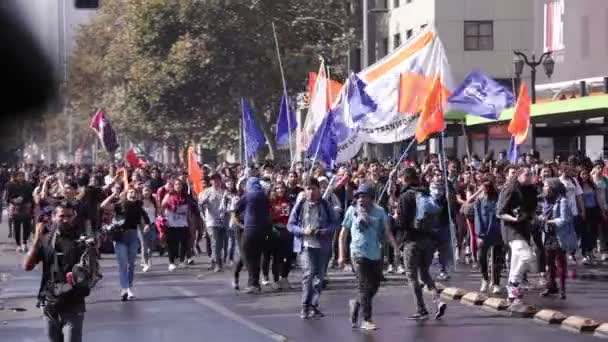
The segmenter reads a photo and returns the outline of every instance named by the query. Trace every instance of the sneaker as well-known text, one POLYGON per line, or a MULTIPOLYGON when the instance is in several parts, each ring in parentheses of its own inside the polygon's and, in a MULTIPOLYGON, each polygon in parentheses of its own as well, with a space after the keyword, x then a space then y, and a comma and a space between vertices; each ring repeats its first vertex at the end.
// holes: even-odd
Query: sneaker
POLYGON ((130 288, 128 288, 127 291, 127 298, 130 300, 137 298, 136 297, 132 289, 130 288))
POLYGON ((363 321, 360 327, 363 330, 372 331, 377 329, 377 327, 373 322, 369 321, 363 321))
POLYGON ((509 300, 512 301, 519 299, 522 297, 522 293, 520 287, 516 285, 514 285, 510 283, 507 287, 508 297, 509 300))
POLYGON ((237 291, 239 290, 239 284, 237 280, 233 280, 232 283, 232 288, 237 291))
POLYGON ((24 252, 25 254, 28 250, 28 248, 27 244, 23 244, 22 247, 23 254, 24 252))
POLYGON ((492 295, 498 295, 502 293, 502 288, 498 285, 494 285, 493 287, 492 285, 492 289, 491 291, 492 295))
POLYGON ((322 318, 325 316, 324 313, 319 310, 318 306, 312 306, 310 310, 312 318, 322 318))
POLYGON ((146 273, 147 272, 150 270, 151 266, 149 264, 145 264, 144 266, 143 264, 142 271, 142 272, 146 273))
POLYGON ((263 286, 267 286, 270 285, 270 282, 268 277, 263 277, 263 281, 262 279, 261 283, 263 286))
POLYGON ((126 289, 121 289, 120 295, 121 299, 122 302, 127 301, 128 297, 128 293, 126 289))
POLYGON ((300 318, 303 319, 309 319, 311 314, 311 312, 308 308, 307 306, 303 306, 300 313, 300 318))
POLYGON ((546 276, 545 272, 541 272, 540 275, 540 277, 538 281, 538 286, 541 288, 543 288, 547 286, 547 283, 546 276))
POLYGON ((195 263, 193 258, 188 258, 186 262, 187 265, 194 265, 195 263))
POLYGON ((571 265, 576 265, 577 263, 576 257, 572 255, 571 254, 568 258, 568 264, 571 265))
POLYGON ((582 264, 586 266, 591 265, 591 259, 589 257, 585 256, 582 261, 582 264))
POLYGON ((358 301, 353 299, 349 301, 349 315, 351 323, 351 325, 354 329, 357 325, 360 305, 358 301))
POLYGON ((261 292, 261 288, 257 287, 247 287, 244 292, 247 294, 259 294, 261 292))
POLYGON ((442 281, 446 281, 450 279, 450 277, 447 273, 443 272, 442 272, 438 275, 437 280, 442 281))
POLYGON ((395 272, 393 265, 389 265, 387 269, 387 273, 390 274, 396 273, 395 272))
POLYGON ((601 256, 601 261, 603 262, 608 261, 608 253, 602 253, 601 256))
POLYGON ((217 266, 214 268, 214 272, 217 273, 218 273, 222 272, 222 268, 218 266, 217 266))
POLYGON ((435 317, 435 320, 438 320, 442 318, 445 314, 447 308, 447 304, 443 302, 439 302, 437 305, 437 309, 435 317))
POLYGON ((169 264, 168 269, 169 272, 172 272, 176 270, 177 266, 174 264, 169 264))
POLYGON ((407 317, 408 320, 424 320, 428 319, 429 315, 429 314, 425 309, 424 311, 416 313, 407 317))
POLYGON ((481 286, 480 288, 480 292, 482 293, 486 293, 488 291, 489 287, 489 285, 487 281, 486 280, 482 280, 481 286))
POLYGON ((399 265, 397 269, 397 273, 400 275, 404 275, 406 272, 406 271, 404 267, 405 266, 399 265))

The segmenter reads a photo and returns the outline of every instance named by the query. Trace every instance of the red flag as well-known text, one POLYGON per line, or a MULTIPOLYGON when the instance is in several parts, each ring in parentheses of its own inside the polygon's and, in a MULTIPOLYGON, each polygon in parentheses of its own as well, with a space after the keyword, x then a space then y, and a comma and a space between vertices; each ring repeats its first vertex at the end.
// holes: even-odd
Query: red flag
POLYGON ((440 77, 438 74, 433 81, 433 86, 427 94, 425 98, 421 113, 419 117, 415 133, 418 143, 421 143, 427 139, 431 134, 443 131, 445 127, 443 105, 447 99, 443 95, 443 89, 440 77))
POLYGON ((516 145, 520 145, 526 140, 530 121, 531 103, 528 91, 528 86, 522 81, 520 88, 519 95, 512 120, 509 122, 508 130, 514 138, 516 145))
POLYGON ((141 159, 138 158, 134 150, 133 149, 129 149, 126 154, 126 156, 125 158, 129 164, 133 169, 137 169, 141 167, 142 167, 141 159))
POLYGON ((196 196, 203 191, 203 184, 202 182, 203 178, 202 171, 197 161, 196 162, 196 157, 194 151, 194 149, 191 145, 188 149, 187 158, 188 172, 188 176, 190 181, 192 185, 192 189, 196 196))
POLYGON ((109 120, 103 110, 98 110, 92 119, 90 124, 90 128, 94 130, 98 136, 105 150, 111 153, 113 153, 118 149, 119 145, 116 136, 115 132, 112 127, 109 120))

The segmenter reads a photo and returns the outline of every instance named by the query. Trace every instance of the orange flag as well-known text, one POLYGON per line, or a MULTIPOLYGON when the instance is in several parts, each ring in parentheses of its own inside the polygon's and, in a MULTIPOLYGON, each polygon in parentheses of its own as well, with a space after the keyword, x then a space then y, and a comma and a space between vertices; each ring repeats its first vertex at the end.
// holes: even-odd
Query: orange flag
POLYGON ((509 124, 508 129, 515 141, 516 146, 522 144, 527 138, 530 120, 531 102, 528 91, 528 86, 522 81, 520 88, 519 95, 512 119, 509 124))
POLYGON ((196 162, 196 157, 194 151, 194 149, 191 145, 188 149, 187 159, 188 167, 188 176, 190 181, 192 185, 192 189, 195 195, 197 195, 203 191, 202 177, 202 171, 197 161, 196 162))
POLYGON ((430 90, 427 94, 425 98, 420 116, 419 116, 415 134, 418 143, 421 143, 427 139, 431 134, 443 131, 445 127, 444 114, 443 105, 447 99, 444 94, 440 76, 437 75, 430 90))

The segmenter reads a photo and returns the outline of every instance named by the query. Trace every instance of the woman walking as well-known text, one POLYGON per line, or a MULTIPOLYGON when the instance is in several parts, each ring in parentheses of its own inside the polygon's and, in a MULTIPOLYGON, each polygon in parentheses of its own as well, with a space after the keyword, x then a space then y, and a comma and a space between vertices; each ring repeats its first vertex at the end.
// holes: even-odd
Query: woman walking
POLYGON ((166 237, 168 248, 169 265, 168 270, 172 273, 177 267, 175 263, 178 258, 181 267, 185 267, 185 262, 189 244, 189 229, 188 216, 190 208, 186 196, 183 191, 183 184, 179 179, 175 179, 169 193, 165 195, 161 205, 161 210, 166 220, 166 237))
POLYGON ((118 264, 120 287, 121 287, 120 296, 123 301, 136 298, 133 289, 133 281, 135 270, 135 261, 139 245, 138 228, 144 221, 145 225, 143 229, 145 231, 150 230, 150 220, 143 208, 137 192, 134 188, 128 188, 126 192, 126 196, 121 198, 121 194, 115 191, 100 205, 104 209, 110 209, 114 211, 115 218, 114 223, 116 231, 113 232, 115 253, 118 264))
POLYGON ((157 239, 156 227, 154 225, 154 221, 158 214, 158 204, 153 194, 152 188, 150 184, 146 184, 143 188, 142 193, 142 206, 150 221, 152 226, 148 230, 143 229, 139 230, 139 237, 141 245, 142 269, 143 272, 148 272, 151 267, 151 255, 155 242, 157 239))

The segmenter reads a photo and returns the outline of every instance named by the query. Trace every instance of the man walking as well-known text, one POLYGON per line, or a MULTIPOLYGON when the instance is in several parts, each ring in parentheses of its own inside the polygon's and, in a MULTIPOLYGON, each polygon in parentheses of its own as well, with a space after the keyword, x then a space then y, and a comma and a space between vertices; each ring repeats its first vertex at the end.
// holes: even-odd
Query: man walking
POLYGON ((416 169, 410 167, 403 170, 400 177, 404 187, 399 199, 398 220, 399 229, 404 232, 404 262, 406 270, 406 277, 414 295, 417 308, 417 312, 407 318, 414 320, 420 320, 427 319, 429 314, 424 303, 422 288, 418 278, 434 293, 433 300, 437 305, 435 318, 440 319, 445 313, 447 305, 440 301, 439 292, 429 272, 433 257, 435 235, 433 229, 438 225, 440 208, 430 195, 428 189, 418 186, 419 181, 416 169))
POLYGON ((212 252, 211 264, 215 272, 221 272, 223 265, 223 250, 227 236, 229 199, 222 183, 221 176, 215 172, 210 178, 212 187, 205 190, 199 195, 199 203, 204 213, 205 225, 207 229, 207 233, 211 240, 212 252))
POLYGON ((319 302, 325 275, 325 268, 331 253, 332 242, 336 224, 336 215, 330 204, 322 198, 318 181, 310 177, 305 183, 305 197, 296 204, 291 213, 288 223, 288 229, 294 236, 294 252, 300 253, 303 268, 302 291, 302 302, 301 319, 325 317, 319 309, 319 302))
POLYGON ((348 236, 351 236, 350 248, 358 282, 358 298, 349 301, 350 318, 352 326, 356 327, 360 308, 362 308, 363 320, 360 327, 365 330, 375 330, 376 326, 372 320, 372 300, 378 290, 382 276, 382 248, 386 237, 394 248, 399 249, 391 231, 389 221, 385 211, 373 202, 375 192, 372 184, 362 183, 355 194, 356 204, 348 208, 343 221, 339 241, 339 264, 343 265, 345 258, 345 253, 348 236))

